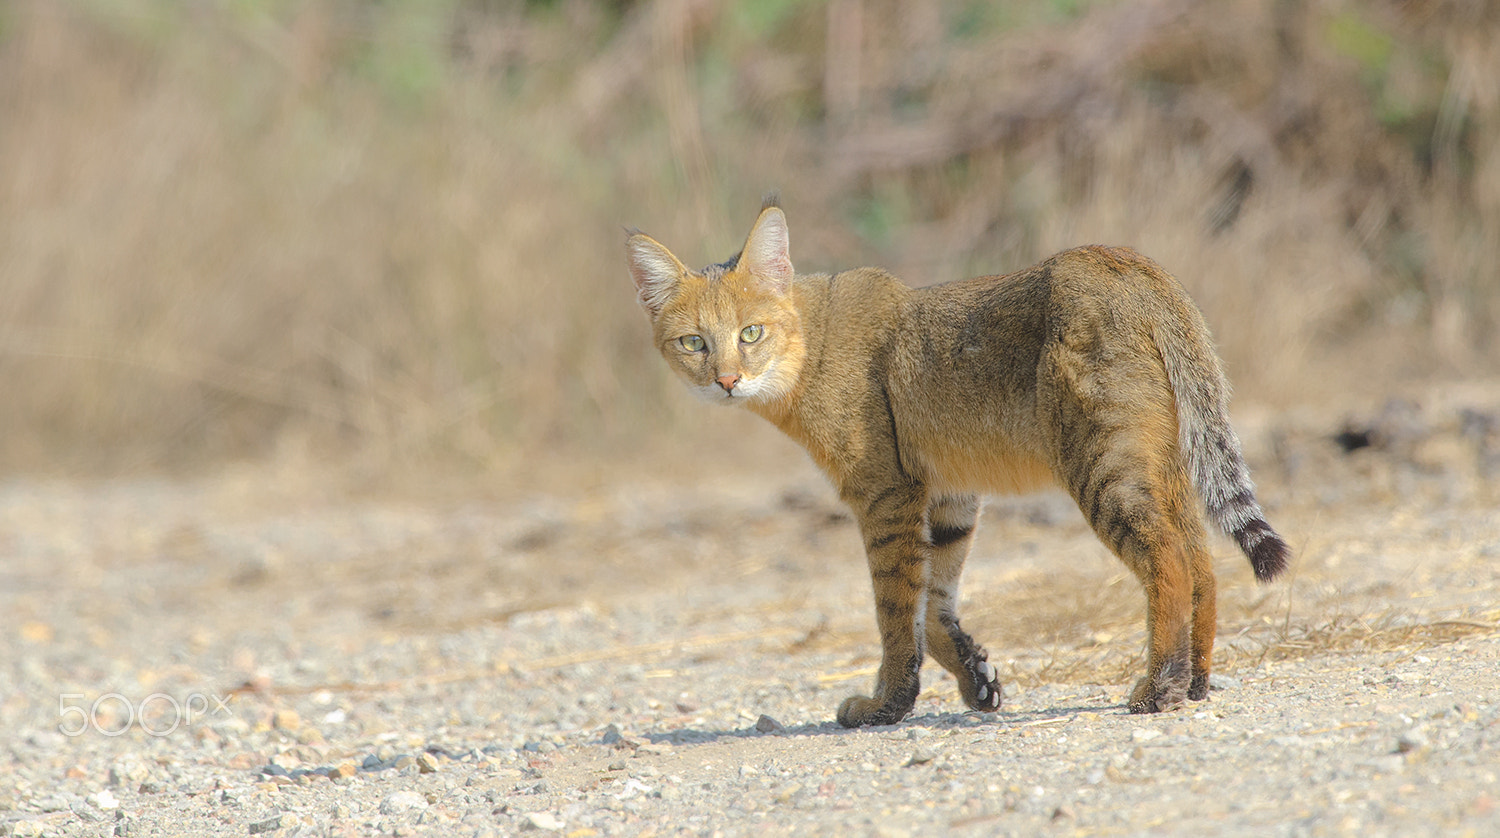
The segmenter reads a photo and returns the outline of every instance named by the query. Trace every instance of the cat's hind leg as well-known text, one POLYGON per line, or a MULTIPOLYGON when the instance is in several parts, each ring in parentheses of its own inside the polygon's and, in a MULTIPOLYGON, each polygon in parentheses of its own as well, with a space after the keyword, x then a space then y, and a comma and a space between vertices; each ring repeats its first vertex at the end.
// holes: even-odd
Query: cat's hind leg
POLYGON ((1079 502, 1097 535, 1138 576, 1147 598, 1147 668, 1126 702, 1131 713, 1151 713, 1177 709, 1189 698, 1204 698, 1210 669, 1215 626, 1215 586, 1204 531, 1182 470, 1170 466, 1153 469, 1145 457, 1124 468, 1120 464, 1129 460, 1117 450, 1111 459, 1116 467, 1097 470, 1085 480, 1079 502))
POLYGON ((927 515, 927 538, 931 547, 927 588, 925 632, 929 654, 955 676, 964 702, 973 710, 996 711, 1001 706, 1002 692, 995 668, 987 660, 987 652, 960 626, 957 610, 958 591, 962 570, 971 546, 981 504, 976 495, 938 497, 929 504, 927 515))

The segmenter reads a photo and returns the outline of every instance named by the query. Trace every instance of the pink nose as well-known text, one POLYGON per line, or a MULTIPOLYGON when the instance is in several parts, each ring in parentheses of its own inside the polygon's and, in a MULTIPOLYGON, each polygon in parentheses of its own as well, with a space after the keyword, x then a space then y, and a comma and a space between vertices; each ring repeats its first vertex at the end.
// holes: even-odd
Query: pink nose
POLYGON ((717 382, 724 390, 727 393, 731 392, 739 380, 739 376, 734 374, 726 374, 717 378, 717 382))

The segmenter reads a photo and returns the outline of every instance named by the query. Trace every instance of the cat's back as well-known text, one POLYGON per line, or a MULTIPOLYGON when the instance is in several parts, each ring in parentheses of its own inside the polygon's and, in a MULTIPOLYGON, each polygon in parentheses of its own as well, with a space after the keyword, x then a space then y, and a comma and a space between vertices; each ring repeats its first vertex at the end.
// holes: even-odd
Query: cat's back
POLYGON ((1135 373, 1159 363, 1147 344, 1153 323, 1163 320, 1162 302, 1185 297, 1172 277, 1130 249, 1092 246, 1066 251, 1012 274, 972 278, 914 290, 903 309, 889 387, 893 415, 914 461, 941 486, 994 491, 1022 491, 1050 480, 1045 461, 1029 454, 1043 449, 1049 432, 1040 420, 1039 404, 1054 401, 1059 356, 1075 356, 1089 366, 1110 359, 1135 373))

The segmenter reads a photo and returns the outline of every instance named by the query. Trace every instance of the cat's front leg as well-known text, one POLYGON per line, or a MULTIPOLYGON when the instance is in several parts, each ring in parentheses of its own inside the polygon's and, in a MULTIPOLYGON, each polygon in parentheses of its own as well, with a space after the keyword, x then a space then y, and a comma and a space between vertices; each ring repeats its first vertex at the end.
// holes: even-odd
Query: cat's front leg
POLYGON ((928 546, 923 532, 927 493, 919 483, 905 481, 847 498, 859 519, 874 589, 877 621, 882 643, 882 659, 873 696, 854 695, 842 702, 836 717, 844 727, 895 724, 905 717, 913 707, 920 689, 919 674, 924 654, 928 546))

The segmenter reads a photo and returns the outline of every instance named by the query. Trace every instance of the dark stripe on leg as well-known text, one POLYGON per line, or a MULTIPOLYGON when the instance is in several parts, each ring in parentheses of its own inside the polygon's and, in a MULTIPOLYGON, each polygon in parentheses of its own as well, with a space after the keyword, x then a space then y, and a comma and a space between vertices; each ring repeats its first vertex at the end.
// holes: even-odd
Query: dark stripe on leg
POLYGON ((936 548, 945 548, 963 540, 973 532, 973 526, 956 526, 940 524, 931 526, 930 537, 931 544, 936 548))

